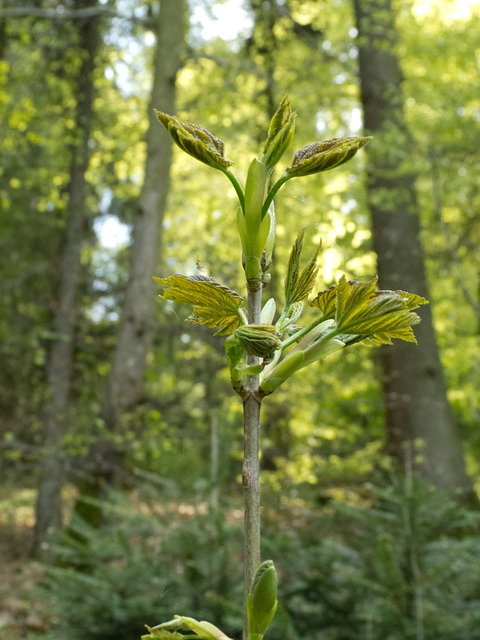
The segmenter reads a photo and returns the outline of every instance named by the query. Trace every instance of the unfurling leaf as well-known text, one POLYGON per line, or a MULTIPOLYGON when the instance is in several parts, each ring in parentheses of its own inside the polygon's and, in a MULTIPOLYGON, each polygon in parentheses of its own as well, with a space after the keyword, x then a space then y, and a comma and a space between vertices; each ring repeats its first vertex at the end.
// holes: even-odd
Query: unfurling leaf
POLYGON ((420 322, 420 318, 413 310, 421 305, 428 304, 427 300, 420 296, 402 291, 376 290, 377 277, 365 283, 347 281, 343 276, 336 286, 326 291, 320 292, 311 304, 322 311, 324 319, 334 318, 336 323, 336 333, 348 344, 361 341, 371 344, 392 344, 392 339, 401 339, 405 341, 417 343, 412 328, 420 322))
POLYGON ((306 300, 314 287, 319 268, 317 262, 319 250, 318 248, 314 255, 300 272, 300 261, 303 244, 304 232, 302 229, 298 234, 295 242, 292 248, 289 261, 287 275, 285 282, 285 306, 288 307, 295 303, 306 300))
POLYGON ((234 164, 224 157, 224 142, 212 134, 202 127, 188 122, 183 121, 176 117, 154 109, 155 115, 161 124, 165 126, 175 143, 185 152, 200 161, 212 167, 224 171, 234 164))
POLYGON ((190 276, 177 274, 164 278, 153 277, 153 279, 164 287, 163 298, 192 305, 194 309, 194 313, 186 319, 190 321, 205 325, 210 328, 220 327, 215 335, 224 336, 232 334, 238 327, 244 323, 244 318, 241 306, 243 299, 240 295, 224 286, 207 276, 196 275, 190 276))
POLYGON ((182 640, 186 639, 205 640, 230 640, 230 638, 214 625, 205 621, 198 621, 192 618, 184 616, 175 616, 173 620, 161 624, 154 627, 147 627, 149 634, 142 636, 142 640, 182 640))
POLYGON ((364 146, 371 140, 371 137, 349 137, 345 138, 336 138, 329 140, 310 144, 296 152, 294 155, 292 165, 285 170, 289 177, 298 177, 305 176, 329 170, 337 167, 347 162, 364 146))
POLYGON ((276 112, 270 122, 267 138, 264 148, 264 153, 262 160, 271 172, 290 144, 294 134, 296 114, 291 110, 290 103, 287 96, 285 96, 276 112))
POLYGON ((319 248, 300 272, 300 262, 303 245, 304 232, 302 229, 298 234, 295 242, 291 250, 285 284, 285 303, 284 310, 277 323, 279 331, 283 331, 298 319, 303 309, 304 302, 308 297, 314 287, 319 268, 317 263, 319 248))

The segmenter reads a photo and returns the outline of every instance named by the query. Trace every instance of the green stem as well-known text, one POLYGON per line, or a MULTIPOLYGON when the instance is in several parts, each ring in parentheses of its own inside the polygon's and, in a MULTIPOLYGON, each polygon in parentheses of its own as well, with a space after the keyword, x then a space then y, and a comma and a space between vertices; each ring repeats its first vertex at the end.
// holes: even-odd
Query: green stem
POLYGON ((235 174, 228 169, 224 171, 225 174, 232 184, 236 192, 243 212, 245 212, 245 198, 243 190, 235 174))
POLYGON ((314 328, 326 320, 323 316, 322 316, 303 328, 291 335, 289 338, 282 342, 282 351, 288 347, 292 344, 298 342, 314 328))
MULTIPOLYGON (((261 401, 261 396, 259 392, 260 380, 259 375, 247 377, 243 398, 244 432, 244 456, 242 474, 242 481, 244 496, 244 592, 245 598, 244 621, 244 640, 248 639, 248 633, 246 619, 246 598, 250 589, 253 579, 260 562, 260 479, 259 444, 261 401)), ((250 324, 259 324, 260 318, 262 295, 262 288, 252 283, 247 283, 248 293, 248 319, 250 324)), ((259 360, 256 356, 249 356, 247 364, 258 364, 259 360)))
POLYGON ((269 191, 263 205, 261 215, 261 219, 263 219, 267 213, 270 206, 276 195, 278 191, 281 187, 291 176, 287 173, 283 173, 281 177, 276 181, 269 191))

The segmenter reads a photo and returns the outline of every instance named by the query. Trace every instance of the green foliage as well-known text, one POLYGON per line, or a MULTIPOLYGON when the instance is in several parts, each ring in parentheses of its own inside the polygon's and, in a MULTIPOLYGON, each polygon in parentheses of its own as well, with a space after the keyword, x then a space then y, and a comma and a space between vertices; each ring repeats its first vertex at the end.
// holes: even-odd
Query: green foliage
POLYGON ((231 640, 222 631, 209 622, 203 621, 198 621, 192 618, 184 616, 175 616, 173 620, 163 623, 152 628, 147 626, 149 634, 142 636, 142 640, 182 640, 182 638, 204 640, 231 640))
POLYGON ((230 604, 240 599, 241 585, 237 557, 240 535, 234 518, 231 524, 205 511, 206 504, 188 505, 177 499, 179 495, 169 489, 169 484, 157 481, 157 486, 151 484, 144 476, 141 491, 132 493, 129 500, 113 493, 103 507, 108 514, 108 521, 99 530, 76 518, 56 549, 57 564, 46 568, 45 594, 53 600, 58 623, 53 633, 54 637, 68 629, 68 637, 75 640, 131 640, 141 635, 146 621, 162 617, 168 620, 177 609, 196 611, 199 616, 216 620, 235 635, 241 627, 241 609, 230 604))
POLYGON ((406 640, 413 638, 455 640, 460 637, 470 640, 479 639, 480 601, 480 563, 477 551, 479 519, 477 513, 458 506, 454 499, 419 482, 399 476, 380 486, 366 486, 363 503, 347 505, 342 501, 333 503, 322 512, 299 513, 300 524, 280 532, 267 528, 269 534, 264 541, 268 552, 282 558, 280 570, 280 598, 299 637, 350 640, 369 638, 373 640, 406 640))
MULTIPOLYGON (((5 22, 6 40, 2 40, 0 103, 5 115, 0 124, 3 148, 0 196, 1 219, 0 414, 4 434, 0 467, 31 487, 38 457, 38 419, 45 392, 44 362, 51 338, 47 331, 54 294, 55 271, 62 234, 74 106, 71 81, 77 66, 71 21, 9 17, 5 22)), ((412 133, 410 163, 417 176, 436 325, 452 404, 461 429, 470 470, 478 476, 480 455, 478 374, 480 359, 477 304, 479 225, 479 158, 477 62, 473 53, 478 45, 479 11, 472 3, 454 16, 454 2, 401 7, 398 18, 408 124, 412 133)), ((209 483, 209 424, 216 420, 221 424, 220 483, 222 489, 238 480, 240 448, 239 408, 228 396, 229 381, 221 370, 219 345, 195 325, 181 326, 172 305, 158 306, 158 332, 151 354, 144 403, 125 415, 115 439, 126 452, 126 467, 159 468, 192 494, 209 483)), ((279 511, 304 482, 322 489, 356 484, 378 464, 383 435, 380 377, 374 366, 375 350, 344 350, 325 376, 315 364, 276 390, 276 402, 266 409, 263 428, 264 462, 275 469, 264 471, 264 483, 279 490, 270 507, 279 511)), ((352 541, 349 513, 342 535, 330 536, 317 517, 301 520, 302 532, 292 518, 283 540, 266 541, 268 556, 276 557, 284 603, 297 611, 301 637, 369 637, 367 593, 375 602, 375 615, 390 636, 388 592, 383 603, 374 587, 380 571, 366 589, 354 587, 350 575, 370 571, 367 561, 374 560, 368 533, 352 541), (364 603, 363 613, 352 620, 357 601, 364 603)), ((294 1, 276 23, 275 93, 297 95, 300 126, 295 133, 302 149, 320 135, 348 136, 358 115, 357 65, 349 3, 341 2, 327 12, 324 3, 294 1)), ((89 212, 96 216, 104 194, 114 195, 109 212, 128 224, 135 218, 145 152, 145 105, 150 80, 147 41, 141 20, 132 31, 125 21, 109 30, 98 59, 96 128, 92 137, 92 168, 89 172, 89 212), (122 70, 136 68, 126 84, 122 70)), ((295 115, 285 103, 263 142, 268 104, 262 56, 249 40, 206 39, 197 32, 188 39, 192 52, 178 76, 178 113, 187 120, 197 120, 235 143, 239 171, 248 171, 247 155, 258 142, 259 157, 266 165, 287 141, 295 115)), ((330 180, 291 181, 277 203, 278 237, 269 295, 279 299, 287 272, 289 242, 301 226, 322 239, 323 249, 316 260, 323 286, 335 285, 344 271, 351 280, 371 280, 374 264, 361 180, 354 162, 328 174, 330 180)), ((192 171, 190 159, 176 158, 163 239, 162 262, 168 271, 193 272, 197 260, 232 290, 240 291, 239 260, 232 250, 237 230, 232 222, 235 191, 224 193, 221 172, 192 171)), ((86 281, 78 309, 74 398, 66 454, 74 456, 101 433, 98 420, 102 388, 113 344, 115 324, 122 303, 128 251, 106 255, 109 269, 123 275, 113 287, 95 257, 99 253, 91 229, 83 255, 86 281), (105 285, 109 319, 93 321, 91 311, 105 285)), ((88 548, 99 563, 95 574, 109 583, 98 591, 101 607, 89 590, 83 616, 75 614, 87 595, 70 570, 54 586, 62 600, 69 584, 74 592, 61 616, 75 615, 67 634, 81 634, 86 620, 93 629, 94 607, 99 605, 99 620, 108 619, 108 608, 114 607, 119 638, 124 620, 143 610, 143 600, 133 605, 135 589, 150 599, 135 582, 139 578, 149 584, 153 555, 116 586, 110 559, 126 572, 126 559, 134 565, 144 550, 122 549, 113 530, 102 531, 115 553, 100 552, 99 532, 91 532, 88 548)), ((440 539, 429 547, 436 575, 427 574, 436 600, 445 604, 438 617, 451 637, 475 638, 475 537, 440 539)), ((204 593, 210 594, 208 576, 195 591, 165 556, 178 600, 138 621, 169 619, 179 606, 233 629, 241 626, 224 623, 227 602, 203 613, 204 593)), ((201 529, 184 530, 172 557, 179 558, 186 547, 189 565, 207 577, 210 558, 201 529)), ((314 309, 293 304, 287 319, 294 326, 303 310, 310 321, 314 309)), ((378 555, 399 554, 391 533, 378 555)), ((232 370, 243 360, 246 346, 235 342, 232 370)), ((311 495, 305 506, 325 516, 311 495)), ((264 226, 266 254, 273 217, 264 226)), ((261 322, 270 326, 277 319, 266 314, 261 322)), ((160 532, 152 525, 152 536, 163 536, 170 522, 160 532)), ((281 606, 274 623, 286 618, 281 606)), ((276 636, 288 637, 289 623, 276 636)), ((279 522, 265 532, 273 538, 279 522)), ((130 528, 120 516, 118 529, 130 528)), ((238 583, 231 599, 240 600, 238 583)))
MULTIPOLYGON (((195 313, 190 319, 208 326, 223 326, 218 335, 228 335, 236 329, 235 337, 227 342, 226 347, 233 388, 241 395, 249 376, 261 374, 259 389, 262 394, 269 395, 295 372, 337 350, 360 341, 372 344, 392 344, 393 338, 416 342, 411 327, 420 321, 413 309, 428 302, 419 296, 399 291, 376 291, 376 278, 364 284, 347 282, 343 275, 337 286, 317 295, 311 304, 323 313, 319 318, 306 327, 290 327, 301 315, 303 303, 314 287, 318 271, 318 251, 300 273, 299 267, 303 241, 303 232, 298 235, 291 252, 285 283, 284 308, 275 326, 266 323, 263 328, 250 320, 250 326, 236 328, 241 324, 247 324, 246 314, 239 311, 242 298, 209 278, 207 289, 203 277, 171 276, 165 279, 154 278, 167 288, 163 297, 193 304, 195 313), (242 352, 262 358, 262 362, 242 364, 242 352), (291 352, 287 349, 292 345, 296 345, 291 352), (218 303, 220 293, 223 299, 218 303)), ((295 154, 293 163, 271 187, 271 174, 293 137, 294 119, 288 100, 284 99, 271 119, 264 150, 264 160, 253 159, 249 167, 243 192, 236 177, 233 182, 236 189, 240 205, 237 223, 243 250, 243 262, 249 295, 261 289, 269 269, 275 238, 275 219, 273 199, 282 185, 292 177, 305 176, 337 167, 351 159, 371 139, 350 137, 308 145, 295 154)), ((215 168, 221 168, 210 159, 211 146, 223 154, 223 146, 214 141, 218 139, 203 129, 162 114, 160 121, 183 150, 215 168)))
MULTIPOLYGON (((295 153, 293 163, 272 186, 272 174, 293 136, 294 120, 288 100, 284 99, 270 121, 262 160, 254 158, 249 165, 244 191, 223 157, 223 143, 203 128, 157 112, 157 116, 177 144, 187 153, 214 168, 222 170, 234 186, 240 206, 237 216, 237 225, 242 246, 247 295, 248 313, 241 313, 236 303, 232 322, 231 299, 240 297, 228 290, 228 311, 224 300, 211 302, 196 281, 180 276, 156 280, 167 288, 164 297, 193 304, 195 312, 191 319, 208 326, 222 326, 218 334, 231 334, 225 344, 233 389, 242 397, 244 422, 244 460, 242 473, 244 493, 244 567, 247 621, 243 633, 245 640, 261 640, 276 612, 276 574, 272 563, 260 565, 260 478, 259 455, 260 410, 262 398, 274 391, 296 371, 345 346, 366 340, 374 344, 391 344, 392 337, 415 341, 411 327, 419 322, 419 317, 412 310, 428 301, 418 296, 402 292, 376 292, 376 278, 363 285, 349 282, 343 276, 333 290, 318 295, 316 307, 321 311, 320 317, 305 327, 292 326, 302 311, 303 303, 313 289, 318 271, 316 253, 300 273, 299 268, 303 239, 302 233, 298 236, 291 253, 286 277, 284 310, 274 326, 275 301, 262 309, 262 287, 268 283, 276 231, 274 198, 282 185, 293 177, 301 177, 329 170, 347 162, 368 142, 369 138, 345 138, 311 144, 295 153), (271 584, 274 575, 274 599, 265 607, 265 584, 271 584), (258 324, 264 315, 268 317, 269 324, 258 324)), ((204 631, 195 620, 178 618, 149 630, 152 638, 180 640, 179 630, 192 630, 201 638, 204 631)), ((225 293, 226 288, 209 279, 208 294, 212 291, 225 293)))
MULTIPOLYGON (((299 494, 274 512, 265 514, 263 546, 266 554, 275 558, 279 579, 279 606, 269 632, 272 637, 308 640, 385 640, 409 640, 423 634, 424 640, 478 640, 480 625, 480 560, 478 556, 479 513, 458 505, 454 498, 408 478, 387 475, 374 485, 366 485, 320 505, 314 503, 316 487, 299 494)), ((141 493, 133 493, 129 502, 117 495, 109 503, 109 522, 97 531, 78 521, 59 547, 60 566, 47 569, 48 598, 53 597, 58 625, 51 635, 55 638, 66 628, 71 640, 130 640, 141 636, 145 620, 163 618, 170 621, 175 610, 195 610, 198 620, 213 620, 230 638, 238 637, 241 626, 240 600, 242 583, 238 568, 241 532, 234 519, 235 500, 216 514, 200 513, 202 505, 189 505, 162 483, 154 486, 145 481, 141 493)), ((263 566, 270 583, 266 585, 266 606, 270 611, 273 598, 270 581, 273 576, 269 564, 263 566)))
POLYGON ((416 343, 412 327, 420 322, 420 318, 412 310, 421 305, 428 304, 427 300, 417 295, 401 291, 376 291, 376 278, 366 283, 348 282, 343 275, 337 286, 321 293, 312 301, 311 305, 320 309, 322 313, 322 320, 335 319, 336 331, 347 345, 360 340, 372 345, 391 344, 393 338, 416 343))
POLYGON ((221 327, 214 335, 229 335, 246 320, 239 307, 243 301, 242 297, 209 277, 200 275, 192 276, 173 275, 167 278, 160 278, 154 277, 154 280, 164 287, 163 298, 179 302, 187 303, 194 306, 194 313, 188 320, 211 327, 221 327))

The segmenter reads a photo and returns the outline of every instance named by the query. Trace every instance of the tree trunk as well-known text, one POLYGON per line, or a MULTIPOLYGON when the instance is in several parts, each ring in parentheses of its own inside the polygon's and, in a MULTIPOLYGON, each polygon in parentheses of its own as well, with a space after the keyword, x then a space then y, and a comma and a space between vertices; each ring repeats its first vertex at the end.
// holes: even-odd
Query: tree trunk
MULTIPOLYGON (((374 135, 374 139, 367 149, 367 196, 372 218, 373 245, 377 255, 380 286, 386 289, 404 289, 428 297, 424 253, 420 236, 421 230, 412 159, 415 153, 404 118, 401 69, 396 52, 397 37, 391 0, 353 0, 358 34, 360 84, 366 134, 374 135)), ((466 474, 462 448, 446 394, 446 387, 432 323, 431 307, 427 306, 420 311, 422 322, 415 330, 419 346, 403 342, 381 349, 380 358, 383 369, 383 381, 386 412, 387 447, 389 453, 404 464, 411 460, 418 471, 438 486, 469 491, 472 485, 466 474)))
MULTIPOLYGON (((98 17, 83 18, 78 24, 78 44, 81 60, 76 89, 76 129, 78 133, 78 143, 73 146, 68 193, 68 203, 64 246, 59 265, 52 325, 53 338, 50 347, 46 370, 48 396, 45 404, 42 425, 44 448, 41 461, 36 508, 36 518, 34 542, 34 552, 45 558, 49 557, 48 542, 52 533, 61 525, 62 511, 63 458, 61 450, 61 441, 67 429, 72 377, 76 306, 76 298, 81 275, 81 265, 80 256, 85 224, 86 174, 90 155, 88 143, 91 133, 93 114, 95 57, 99 40, 98 17)), ((96 6, 96 0, 77 0, 77 8, 96 6)))
MULTIPOLYGON (((153 107, 171 114, 175 111, 176 77, 182 59, 184 39, 186 8, 184 0, 162 0, 154 62, 154 77, 150 103, 148 109, 149 126, 147 134, 147 155, 144 181, 134 225, 130 273, 122 315, 120 329, 104 400, 103 415, 108 431, 113 434, 118 426, 119 417, 136 406, 141 399, 143 392, 147 355, 151 346, 155 325, 156 294, 157 288, 152 279, 156 271, 160 252, 162 224, 170 182, 170 171, 172 148, 170 136, 154 117, 153 107)), ((94 446, 89 461, 89 478, 80 491, 87 496, 100 497, 103 485, 115 484, 121 470, 123 454, 107 441, 103 441, 94 446)), ((76 512, 87 518, 92 524, 98 524, 99 510, 85 504, 82 508, 78 503, 76 512)))

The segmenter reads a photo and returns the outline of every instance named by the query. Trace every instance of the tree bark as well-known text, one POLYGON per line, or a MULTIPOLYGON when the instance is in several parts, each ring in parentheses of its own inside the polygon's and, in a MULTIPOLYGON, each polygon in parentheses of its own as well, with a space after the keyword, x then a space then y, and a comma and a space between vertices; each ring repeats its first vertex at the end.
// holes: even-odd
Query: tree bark
MULTIPOLYGON (((155 328, 156 286, 152 280, 157 268, 161 244, 162 225, 170 183, 170 170, 172 155, 172 146, 170 136, 154 117, 153 108, 169 113, 175 113, 176 76, 182 62, 186 12, 185 0, 162 0, 154 59, 154 76, 150 103, 148 109, 149 124, 146 143, 147 151, 144 180, 133 230, 130 273, 116 347, 113 357, 111 373, 108 379, 102 412, 108 432, 115 433, 120 416, 135 407, 141 399, 143 394, 147 355, 150 348, 155 328)), ((89 478, 80 491, 86 495, 100 497, 103 485, 115 484, 121 471, 123 455, 121 449, 116 450, 110 441, 102 441, 93 447, 88 465, 89 478)), ((95 508, 75 509, 93 523, 100 515, 95 508)))
MULTIPOLYGON (((375 136, 367 151, 367 197, 372 219, 373 245, 377 255, 380 286, 386 289, 404 289, 428 297, 424 252, 421 240, 420 216, 412 161, 415 152, 405 121, 401 70, 396 50, 397 36, 391 0, 353 0, 358 36, 360 90, 364 116, 365 134, 375 136)), ((423 321, 415 330, 419 346, 403 342, 381 349, 380 358, 383 370, 383 382, 386 414, 387 448, 389 453, 404 464, 411 460, 418 471, 438 486, 470 491, 471 483, 466 473, 461 443, 447 398, 445 382, 432 321, 431 306, 426 306, 420 312, 423 321)))
MULTIPOLYGON (((76 308, 76 299, 81 276, 81 262, 80 257, 86 217, 86 174, 90 156, 88 143, 91 135, 93 114, 95 57, 99 41, 98 17, 90 17, 78 23, 78 46, 81 63, 76 82, 76 129, 78 133, 78 142, 73 146, 71 163, 64 247, 59 265, 52 324, 53 339, 51 343, 46 368, 48 396, 44 406, 42 425, 44 445, 40 468, 36 506, 36 520, 34 536, 34 552, 44 558, 49 556, 48 543, 52 534, 61 525, 62 513, 63 456, 61 450, 61 442, 68 426, 72 377, 76 308)), ((94 7, 97 0, 77 0, 78 7, 94 7)))

